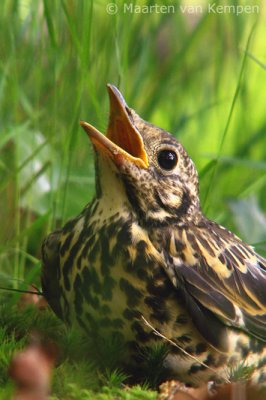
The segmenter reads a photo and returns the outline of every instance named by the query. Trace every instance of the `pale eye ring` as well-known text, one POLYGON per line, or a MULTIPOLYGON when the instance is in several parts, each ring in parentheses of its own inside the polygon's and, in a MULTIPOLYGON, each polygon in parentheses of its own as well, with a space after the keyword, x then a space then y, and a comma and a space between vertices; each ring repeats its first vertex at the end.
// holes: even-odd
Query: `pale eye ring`
POLYGON ((177 154, 174 150, 170 149, 162 149, 164 150, 160 150, 157 155, 157 160, 160 167, 165 170, 170 171, 174 169, 177 164, 178 158, 177 154))

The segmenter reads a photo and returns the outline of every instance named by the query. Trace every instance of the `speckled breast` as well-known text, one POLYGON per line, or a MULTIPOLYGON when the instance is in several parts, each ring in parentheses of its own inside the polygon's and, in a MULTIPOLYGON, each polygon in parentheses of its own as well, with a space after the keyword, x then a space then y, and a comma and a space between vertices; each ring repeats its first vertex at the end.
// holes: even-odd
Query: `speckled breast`
POLYGON ((140 340, 144 340, 144 334, 138 325, 137 320, 141 314, 153 320, 168 323, 171 318, 166 302, 171 297, 172 287, 159 264, 158 258, 154 252, 147 235, 135 222, 132 214, 124 212, 118 213, 102 220, 94 212, 93 216, 88 215, 88 210, 65 226, 61 239, 62 246, 60 252, 61 276, 60 280, 62 288, 65 288, 62 304, 65 319, 70 322, 76 320, 85 327, 90 326, 91 320, 98 321, 99 326, 123 333, 127 339, 131 339, 135 336, 140 340))
POLYGON ((148 337, 138 319, 143 315, 157 321, 168 323, 170 318, 169 312, 166 302, 171 295, 171 283, 166 279, 157 259, 152 252, 148 237, 134 221, 132 214, 128 213, 117 213, 101 221, 95 217, 89 218, 88 213, 83 213, 64 228, 61 243, 64 243, 60 252, 61 276, 60 280, 64 293, 62 304, 65 320, 72 322, 76 320, 86 329, 95 324, 101 329, 121 333, 126 340, 146 341, 148 337))

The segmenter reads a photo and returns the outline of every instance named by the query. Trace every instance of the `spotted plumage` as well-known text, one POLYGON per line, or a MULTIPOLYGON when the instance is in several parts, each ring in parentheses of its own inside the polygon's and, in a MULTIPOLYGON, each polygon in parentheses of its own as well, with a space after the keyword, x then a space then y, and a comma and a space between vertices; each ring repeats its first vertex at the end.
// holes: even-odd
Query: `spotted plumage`
POLYGON ((123 358, 129 362, 137 362, 141 350, 165 339, 154 334, 153 328, 177 345, 169 345, 164 361, 164 368, 184 382, 196 385, 204 380, 227 378, 229 370, 245 360, 246 365, 254 365, 253 380, 265 381, 266 352, 264 348, 266 339, 266 261, 249 246, 223 227, 207 219, 200 210, 197 170, 182 145, 167 132, 143 120, 127 105, 119 92, 114 86, 108 85, 111 107, 109 124, 106 137, 86 122, 81 123, 94 145, 96 176, 96 194, 94 200, 75 218, 46 238, 43 245, 43 266, 42 281, 44 294, 55 313, 68 323, 76 322, 90 335, 117 336, 126 343, 128 351, 123 358))

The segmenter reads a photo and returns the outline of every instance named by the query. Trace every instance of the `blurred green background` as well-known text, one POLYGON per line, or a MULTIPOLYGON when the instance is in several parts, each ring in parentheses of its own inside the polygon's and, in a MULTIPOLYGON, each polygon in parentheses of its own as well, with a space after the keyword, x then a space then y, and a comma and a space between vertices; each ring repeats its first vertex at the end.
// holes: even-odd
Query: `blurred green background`
POLYGON ((94 173, 92 149, 87 137, 79 126, 79 119, 85 119, 104 132, 108 117, 108 99, 106 88, 108 81, 118 86, 129 104, 145 119, 170 131, 181 141, 195 162, 200 174, 202 207, 207 216, 232 229, 248 242, 254 244, 260 253, 266 255, 266 107, 266 11, 264 2, 228 0, 215 3, 225 6, 258 6, 253 12, 232 13, 227 10, 221 13, 207 12, 209 1, 114 1, 110 10, 109 0, 1 0, 0 5, 0 221, 0 268, 1 286, 27 287, 27 282, 38 282, 40 269, 39 258, 42 239, 51 230, 79 212, 92 198, 94 191, 94 173), (157 11, 145 13, 145 7, 139 12, 124 11, 124 4, 135 6, 158 6, 157 11), (172 6, 167 12, 160 10, 160 6, 172 6))

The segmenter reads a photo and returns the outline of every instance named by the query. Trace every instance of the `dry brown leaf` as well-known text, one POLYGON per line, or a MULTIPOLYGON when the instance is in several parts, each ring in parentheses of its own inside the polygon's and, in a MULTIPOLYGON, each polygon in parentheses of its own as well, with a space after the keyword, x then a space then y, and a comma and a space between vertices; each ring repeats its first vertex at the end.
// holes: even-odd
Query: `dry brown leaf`
POLYGON ((50 388, 51 376, 56 357, 56 347, 51 343, 42 343, 38 336, 34 335, 30 344, 22 351, 14 355, 10 365, 9 372, 10 377, 13 379, 16 387, 16 391, 13 400, 44 400, 48 399, 50 388))
POLYGON ((182 383, 178 381, 168 381, 163 383, 160 387, 160 391, 159 400, 204 400, 209 398, 208 386, 204 385, 198 388, 191 388, 187 387, 182 383))
POLYGON ((255 387, 248 383, 235 383, 227 384, 216 386, 214 390, 210 391, 209 392, 207 384, 199 388, 188 388, 183 384, 178 381, 167 381, 160 386, 160 391, 159 400, 255 400, 265 400, 266 397, 259 388, 255 387))

